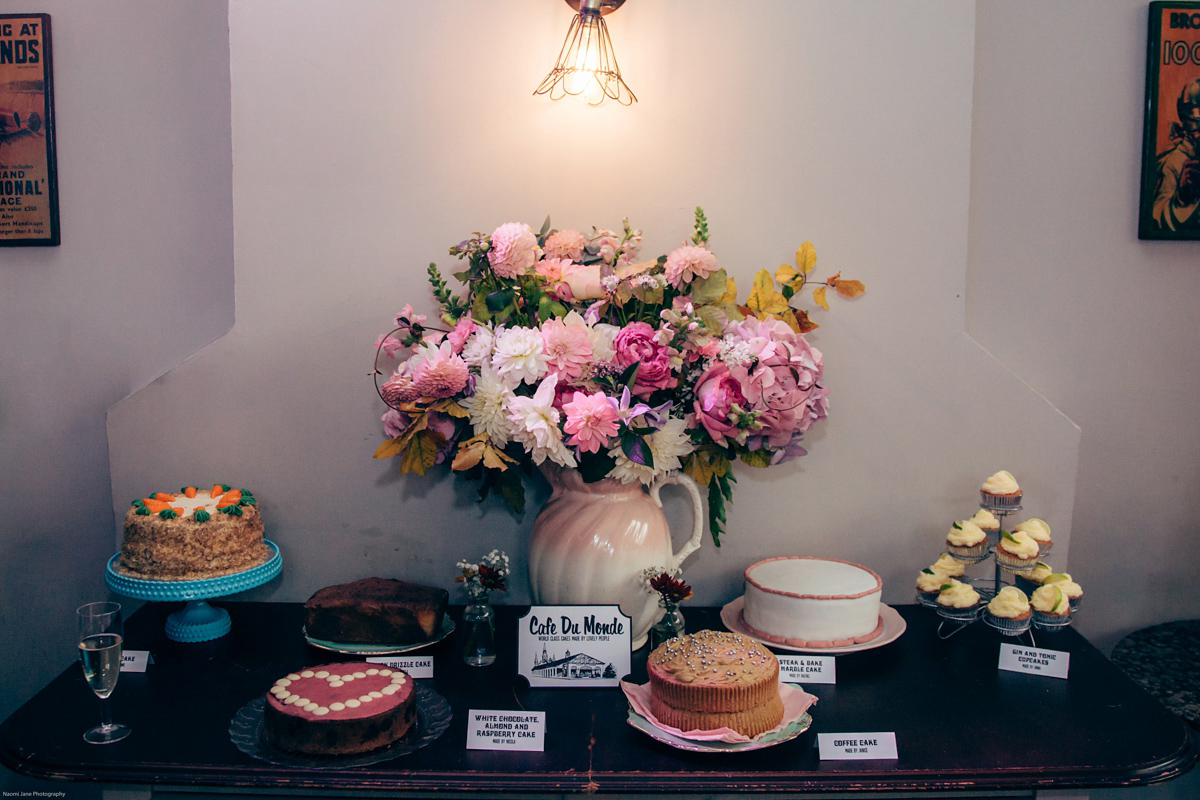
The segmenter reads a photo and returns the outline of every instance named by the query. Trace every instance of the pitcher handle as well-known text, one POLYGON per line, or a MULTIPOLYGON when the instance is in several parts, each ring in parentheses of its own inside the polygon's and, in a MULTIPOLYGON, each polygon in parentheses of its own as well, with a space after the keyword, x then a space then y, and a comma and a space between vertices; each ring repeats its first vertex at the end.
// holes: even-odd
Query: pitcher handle
POLYGON ((698 486, 694 480, 684 473, 669 473, 655 480, 649 490, 649 494, 657 505, 661 508, 660 488, 664 485, 670 483, 675 483, 684 487, 690 495, 692 501, 693 521, 693 530, 690 538, 679 551, 673 555, 671 564, 667 565, 668 569, 673 571, 679 568, 685 559, 700 547, 704 530, 704 503, 698 486))

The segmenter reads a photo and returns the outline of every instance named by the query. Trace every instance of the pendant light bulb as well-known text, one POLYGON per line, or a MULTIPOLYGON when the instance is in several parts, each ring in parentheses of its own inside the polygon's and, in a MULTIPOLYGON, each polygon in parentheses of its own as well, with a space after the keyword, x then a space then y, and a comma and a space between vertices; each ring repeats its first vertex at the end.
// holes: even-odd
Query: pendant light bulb
POLYGON ((583 97, 589 104, 598 105, 608 98, 628 106, 637 100, 622 79, 601 9, 606 6, 608 11, 614 10, 625 0, 577 0, 578 12, 572 21, 555 65, 533 94, 549 94, 554 101, 568 95, 583 97))

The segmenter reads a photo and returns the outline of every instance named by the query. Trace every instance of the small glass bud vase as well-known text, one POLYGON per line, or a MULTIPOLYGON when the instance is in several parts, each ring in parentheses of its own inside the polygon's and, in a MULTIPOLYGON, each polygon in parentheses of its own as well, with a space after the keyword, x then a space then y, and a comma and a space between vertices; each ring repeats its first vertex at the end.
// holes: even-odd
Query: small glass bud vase
POLYGON ((467 583, 468 601, 463 613, 463 623, 465 635, 463 658, 465 664, 479 667, 491 665, 496 660, 495 637, 495 620, 494 611, 490 603, 488 590, 473 583, 467 583))
POLYGON ((677 604, 660 599, 660 605, 665 611, 663 617, 652 626, 649 637, 651 651, 662 643, 685 633, 685 620, 677 604))

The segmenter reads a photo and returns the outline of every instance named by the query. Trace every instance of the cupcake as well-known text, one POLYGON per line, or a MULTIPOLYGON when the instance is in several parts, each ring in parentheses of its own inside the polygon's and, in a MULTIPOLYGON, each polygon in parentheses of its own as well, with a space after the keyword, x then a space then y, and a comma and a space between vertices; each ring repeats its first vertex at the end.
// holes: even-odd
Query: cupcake
POLYGON ((1082 589, 1078 583, 1074 582, 1069 573, 1052 573, 1044 579, 1043 585, 1053 585, 1059 587, 1069 601, 1072 613, 1078 609, 1083 593, 1082 589))
POLYGON ((1031 518, 1016 526, 1013 530, 1027 533, 1039 544, 1039 555, 1045 555, 1051 551, 1053 544, 1050 527, 1045 521, 1038 518, 1031 518))
POLYGON ((948 584, 943 587, 937 596, 938 612, 942 617, 956 621, 969 622, 973 621, 977 618, 980 607, 980 594, 969 585, 955 579, 949 579, 948 584))
POLYGON ((1000 522, 988 509, 981 509, 969 520, 980 527, 985 533, 992 534, 997 534, 1000 530, 1000 522))
POLYGON ((1040 560, 1035 562, 1034 566, 1027 572, 1016 574, 1015 578, 1017 586, 1022 589, 1028 594, 1030 594, 1042 585, 1046 578, 1050 575, 1054 573, 1053 569, 1046 563, 1040 560))
POLYGON ((973 563, 982 560, 988 554, 988 535, 974 523, 966 520, 953 523, 952 528, 946 538, 946 546, 950 554, 956 557, 973 563))
POLYGON ((965 567, 964 563, 956 559, 948 553, 942 553, 938 560, 928 568, 934 571, 940 572, 949 577, 965 580, 964 576, 965 572, 965 567))
POLYGON ((1014 571, 1025 571, 1030 569, 1035 565, 1039 550, 1038 543, 1026 532, 1002 532, 1000 539, 996 546, 995 554, 997 563, 1004 567, 1014 571))
POLYGON ((989 477, 981 487, 982 506, 990 510, 1007 512, 1019 509, 1021 505, 1022 491, 1011 473, 1002 470, 989 477))
POLYGON ((1070 616, 1071 612, 1069 600, 1059 586, 1052 584, 1045 584, 1034 592, 1030 600, 1033 613, 1033 624, 1040 629, 1051 631, 1061 629, 1070 623, 1070 616))
POLYGON ((1024 592, 1014 586, 1004 586, 983 610, 983 620, 992 627, 1007 635, 1018 635, 1029 629, 1032 613, 1029 601, 1024 592))
POLYGON ((917 594, 916 599, 919 604, 931 608, 937 608, 937 598, 943 586, 947 585, 952 578, 932 567, 927 567, 918 573, 916 583, 917 594))

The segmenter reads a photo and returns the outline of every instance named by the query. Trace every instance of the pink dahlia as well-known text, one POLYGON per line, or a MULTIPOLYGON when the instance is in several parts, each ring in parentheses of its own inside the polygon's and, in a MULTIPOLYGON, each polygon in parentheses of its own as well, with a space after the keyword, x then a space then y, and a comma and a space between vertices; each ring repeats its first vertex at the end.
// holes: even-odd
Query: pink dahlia
POLYGON ((550 234, 545 241, 544 250, 547 258, 560 258, 572 261, 580 261, 588 239, 581 233, 572 229, 563 229, 550 234))
POLYGON ((572 400, 564 404, 563 409, 566 415, 565 432, 571 435, 567 443, 578 447, 583 452, 597 452, 608 447, 608 439, 618 433, 618 412, 604 392, 597 392, 590 395, 575 391, 572 400))
POLYGON ((549 370, 571 380, 579 378, 592 357, 591 338, 585 325, 581 323, 570 325, 559 319, 549 319, 541 325, 544 352, 549 370))
POLYGON ((421 396, 407 370, 407 365, 404 365, 391 376, 380 388, 381 395, 386 403, 394 408, 401 404, 414 401, 421 396))
POLYGON ((466 386, 469 375, 468 366, 461 356, 440 349, 431 357, 418 366, 413 377, 413 383, 420 396, 432 398, 446 398, 454 396, 466 386))
POLYGON ((530 227, 524 223, 513 222, 504 224, 497 228, 490 236, 491 248, 488 253, 488 260, 494 272, 504 278, 514 278, 531 268, 539 256, 539 250, 536 236, 530 227))
POLYGON ((665 263, 665 274, 671 285, 680 288, 698 278, 705 278, 717 270, 716 256, 702 246, 686 245, 675 250, 669 254, 665 263))

